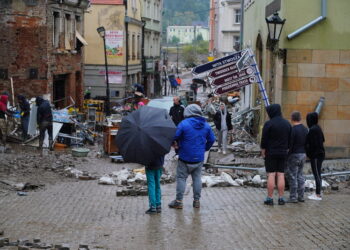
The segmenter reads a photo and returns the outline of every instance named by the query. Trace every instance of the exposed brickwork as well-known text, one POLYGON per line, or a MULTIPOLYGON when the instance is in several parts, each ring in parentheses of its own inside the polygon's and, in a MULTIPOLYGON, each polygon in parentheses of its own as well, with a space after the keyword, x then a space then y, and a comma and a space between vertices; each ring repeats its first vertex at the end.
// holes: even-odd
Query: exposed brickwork
MULTIPOLYGON (((59 37, 60 42, 58 48, 53 48, 53 10, 60 12, 60 17, 63 21, 65 13, 71 13, 73 19, 77 13, 83 18, 82 10, 78 8, 64 5, 50 5, 44 0, 38 0, 36 6, 27 6, 23 0, 14 0, 0 6, 0 69, 8 69, 8 76, 13 78, 14 84, 15 94, 25 94, 28 98, 50 93, 53 99, 53 83, 54 75, 72 75, 72 77, 67 77, 66 84, 66 96, 71 96, 78 104, 82 103, 82 79, 81 75, 83 71, 82 63, 83 53, 64 49, 64 26, 61 22, 61 31, 59 37), (30 68, 38 68, 38 75, 36 79, 30 79, 29 74, 30 68)), ((11 93, 10 79, 0 79, 0 91, 6 90, 11 93)), ((68 100, 65 104, 69 104, 68 100)))

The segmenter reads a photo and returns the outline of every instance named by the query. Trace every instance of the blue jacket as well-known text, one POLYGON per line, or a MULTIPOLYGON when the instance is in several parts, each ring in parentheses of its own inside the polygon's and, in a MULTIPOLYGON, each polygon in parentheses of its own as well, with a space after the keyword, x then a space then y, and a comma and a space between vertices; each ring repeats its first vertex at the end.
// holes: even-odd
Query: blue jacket
POLYGON ((178 125, 176 133, 174 139, 178 143, 179 147, 179 159, 188 162, 200 162, 204 160, 204 153, 209 150, 215 141, 215 137, 213 132, 211 128, 208 124, 203 117, 189 117, 184 120, 178 125))

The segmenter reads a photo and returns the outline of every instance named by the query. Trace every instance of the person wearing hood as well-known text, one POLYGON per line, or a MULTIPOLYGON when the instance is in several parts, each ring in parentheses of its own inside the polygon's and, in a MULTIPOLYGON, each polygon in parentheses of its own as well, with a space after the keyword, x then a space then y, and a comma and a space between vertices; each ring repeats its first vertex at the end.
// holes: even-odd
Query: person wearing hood
POLYGON ((227 139, 228 131, 232 130, 233 128, 231 120, 231 116, 227 111, 226 105, 222 102, 220 105, 220 110, 217 111, 214 117, 214 121, 216 128, 218 132, 218 148, 219 146, 218 152, 220 153, 222 148, 222 153, 226 155, 227 145, 227 139))
POLYGON ((279 198, 277 203, 284 206, 285 202, 283 197, 284 193, 285 183, 284 174, 290 141, 291 133, 291 126, 289 122, 282 117, 281 106, 278 104, 273 104, 265 108, 270 119, 269 121, 265 122, 263 129, 261 143, 261 147, 262 155, 265 159, 265 164, 266 172, 268 177, 267 184, 267 189, 268 193, 264 204, 269 205, 273 205, 273 192, 276 185, 276 175, 277 177, 277 185, 279 198))
POLYGON ((23 95, 18 95, 17 98, 19 104, 20 110, 22 133, 22 137, 24 142, 28 137, 28 127, 29 123, 30 107, 29 103, 23 95))
POLYGON ((8 133, 7 122, 6 116, 10 116, 12 115, 10 111, 7 109, 8 95, 1 95, 0 98, 0 138, 4 146, 6 145, 7 133, 8 133))
POLYGON ((321 175, 322 163, 325 157, 325 153, 324 144, 325 140, 324 135, 321 128, 318 124, 318 113, 312 112, 313 113, 308 113, 306 118, 307 122, 307 126, 309 127, 309 131, 306 137, 305 148, 307 156, 310 160, 312 171, 315 179, 316 187, 316 193, 313 194, 307 197, 313 200, 322 200, 321 193, 321 188, 322 182, 321 175))
POLYGON ((209 150, 215 141, 215 136, 210 126, 202 115, 201 108, 196 104, 191 104, 185 108, 184 115, 185 119, 178 125, 176 133, 174 137, 174 146, 179 149, 179 157, 176 176, 176 180, 177 184, 176 189, 176 199, 172 201, 169 205, 170 208, 183 209, 183 197, 185 190, 187 177, 191 175, 193 183, 193 194, 194 196, 193 207, 198 208, 200 207, 200 201, 202 184, 201 179, 201 174, 204 158, 205 151, 209 150))
POLYGON ((184 108, 181 104, 180 97, 178 96, 174 96, 173 99, 173 105, 170 109, 169 114, 176 126, 184 119, 184 108))
POLYGON ((53 118, 52 114, 52 110, 49 102, 41 97, 37 97, 36 100, 36 105, 38 106, 37 115, 37 122, 39 126, 39 133, 40 131, 39 138, 39 149, 41 150, 43 146, 43 143, 45 136, 46 129, 47 130, 49 137, 49 148, 52 152, 53 148, 53 127, 52 122, 53 118))

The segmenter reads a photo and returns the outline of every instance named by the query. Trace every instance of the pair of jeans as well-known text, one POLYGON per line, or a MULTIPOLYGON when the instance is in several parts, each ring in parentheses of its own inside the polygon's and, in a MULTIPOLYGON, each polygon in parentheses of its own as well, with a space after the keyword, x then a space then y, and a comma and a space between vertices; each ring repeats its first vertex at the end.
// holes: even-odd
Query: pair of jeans
POLYGON ((22 117, 21 116, 21 120, 22 136, 24 141, 26 140, 28 132, 29 120, 29 115, 26 116, 22 117))
POLYGON ((220 130, 216 131, 218 132, 218 144, 219 150, 221 147, 223 151, 226 151, 227 149, 227 138, 228 130, 226 129, 224 130, 220 130))
MULTIPOLYGON (((46 130, 48 131, 49 141, 49 143, 52 143, 53 137, 53 126, 52 122, 48 121, 42 121, 39 125, 39 148, 41 148, 43 147, 43 143, 45 138, 45 134, 46 130)), ((52 146, 51 144, 50 146, 52 146)))
POLYGON ((160 181, 162 173, 162 168, 155 170, 151 170, 146 168, 146 173, 148 190, 149 202, 149 207, 151 208, 155 208, 159 206, 161 206, 161 192, 160 181))
POLYGON ((324 157, 319 157, 317 158, 311 158, 310 161, 313 174, 315 179, 316 187, 316 194, 319 195, 321 194, 321 187, 322 183, 321 174, 322 163, 324 159, 324 157))
POLYGON ((304 197, 304 188, 305 180, 303 174, 303 168, 306 158, 306 154, 302 153, 298 153, 296 154, 291 154, 288 158, 287 164, 288 170, 289 179, 290 193, 290 199, 293 200, 304 197))
POLYGON ((0 118, 0 140, 4 146, 5 144, 6 146, 7 134, 8 132, 7 121, 4 117, 4 119, 0 118))
POLYGON ((201 178, 201 174, 203 163, 204 162, 192 163, 188 163, 184 162, 180 159, 178 162, 176 177, 177 182, 176 193, 176 200, 181 201, 183 200, 183 196, 186 188, 186 181, 188 176, 191 175, 193 184, 193 190, 194 200, 199 200, 201 196, 202 183, 201 178))

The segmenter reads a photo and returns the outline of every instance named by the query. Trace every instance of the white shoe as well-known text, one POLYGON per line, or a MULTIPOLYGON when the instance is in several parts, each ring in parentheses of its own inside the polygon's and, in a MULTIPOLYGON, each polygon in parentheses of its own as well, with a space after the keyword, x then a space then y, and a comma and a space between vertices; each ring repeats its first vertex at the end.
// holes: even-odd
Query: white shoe
POLYGON ((217 149, 219 150, 216 152, 221 153, 221 149, 217 149))
POLYGON ((322 200, 322 198, 317 196, 314 192, 313 194, 308 196, 308 199, 320 201, 322 200))
POLYGON ((222 153, 224 156, 226 153, 225 149, 222 153))

